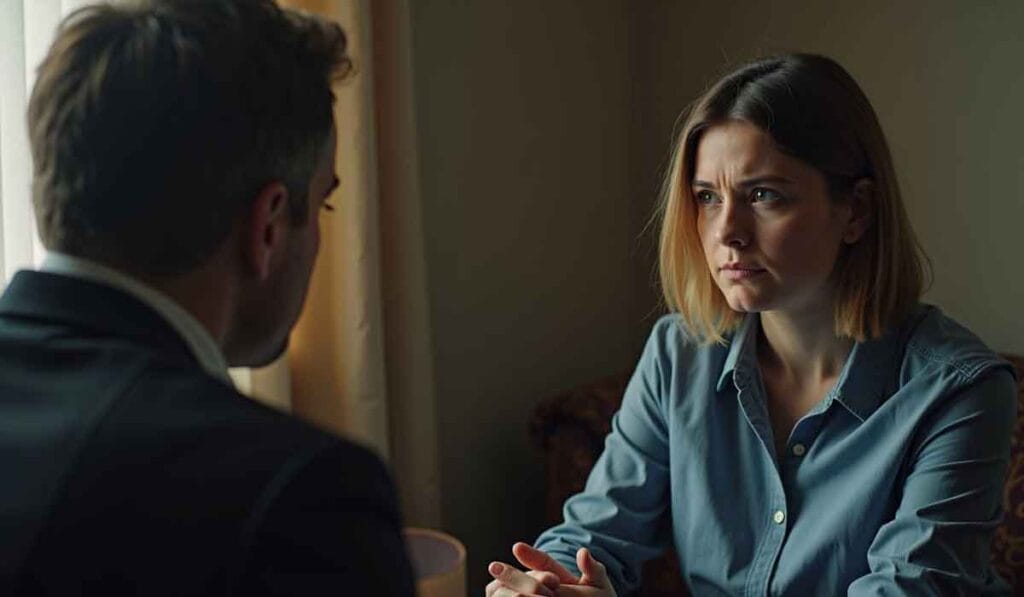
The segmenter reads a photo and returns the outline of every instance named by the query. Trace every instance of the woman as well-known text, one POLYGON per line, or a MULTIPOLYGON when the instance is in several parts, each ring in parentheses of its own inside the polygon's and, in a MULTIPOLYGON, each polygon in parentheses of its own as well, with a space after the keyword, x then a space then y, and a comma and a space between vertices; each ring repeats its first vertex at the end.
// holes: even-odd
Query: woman
POLYGON ((565 503, 565 522, 541 534, 534 547, 517 543, 512 552, 529 573, 500 562, 492 563, 487 595, 614 595, 637 587, 641 563, 674 544, 686 583, 694 595, 981 594, 1008 592, 989 566, 989 542, 1000 517, 1001 494, 1015 412, 1015 386, 1013 370, 970 333, 934 308, 918 304, 924 280, 923 260, 906 217, 887 145, 869 101, 848 73, 831 59, 810 55, 786 55, 750 64, 721 80, 696 103, 680 135, 664 194, 660 265, 664 296, 673 313, 655 326, 585 490, 565 503))

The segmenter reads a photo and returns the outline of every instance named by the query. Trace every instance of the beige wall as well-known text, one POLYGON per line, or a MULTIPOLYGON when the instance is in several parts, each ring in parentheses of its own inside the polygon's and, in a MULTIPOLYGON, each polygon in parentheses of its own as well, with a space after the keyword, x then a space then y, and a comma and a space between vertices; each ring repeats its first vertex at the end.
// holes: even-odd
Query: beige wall
POLYGON ((725 67, 764 53, 793 50, 825 53, 841 61, 861 83, 876 108, 889 139, 912 220, 924 246, 934 262, 935 283, 925 300, 938 304, 997 349, 1024 353, 1024 279, 1022 239, 1024 235, 1024 77, 1020 64, 1024 50, 1020 27, 1024 20, 1024 4, 1018 0, 897 2, 869 0, 839 2, 727 0, 718 2, 649 2, 637 13, 647 34, 641 54, 651 66, 649 102, 636 108, 649 115, 647 135, 655 143, 645 148, 644 160, 660 160, 676 113, 725 67))
POLYGON ((480 593, 487 560, 508 556, 513 539, 531 540, 540 529, 543 473, 538 453, 528 444, 527 423, 532 406, 547 395, 631 366, 642 332, 632 327, 630 140, 630 79, 624 3, 536 0, 521 2, 412 2, 413 62, 428 293, 430 301, 437 402, 443 526, 468 544, 471 590, 480 593))
POLYGON ((651 211, 677 113, 726 67, 765 52, 800 50, 829 53, 849 68, 875 104, 891 143, 913 221, 935 264, 936 284, 928 295, 997 348, 1024 353, 1024 282, 1019 238, 1024 237, 1024 119, 1017 114, 1024 101, 1024 79, 1017 66, 1024 49, 1016 30, 1024 20, 1024 3, 856 1, 839 6, 805 0, 682 2, 533 0, 514 2, 413 2, 411 15, 413 87, 426 276, 437 405, 442 527, 460 536, 469 547, 471 592, 481 590, 486 560, 506 556, 512 539, 531 539, 539 529, 543 477, 540 460, 526 439, 529 413, 539 397, 632 365, 653 314, 651 243, 637 238, 651 211))

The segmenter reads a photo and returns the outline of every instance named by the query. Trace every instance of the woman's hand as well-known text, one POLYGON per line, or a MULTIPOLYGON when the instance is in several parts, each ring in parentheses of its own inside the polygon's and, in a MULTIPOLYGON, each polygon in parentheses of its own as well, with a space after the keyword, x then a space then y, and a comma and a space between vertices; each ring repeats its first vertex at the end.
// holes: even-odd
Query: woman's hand
POLYGON ((516 558, 529 571, 523 572, 510 565, 499 562, 492 562, 488 569, 495 580, 486 586, 486 597, 510 597, 531 596, 554 597, 617 597, 615 592, 607 576, 605 566, 596 560, 586 547, 577 551, 577 565, 582 573, 582 577, 576 577, 544 552, 536 549, 524 543, 516 543, 513 547, 513 553, 516 558))

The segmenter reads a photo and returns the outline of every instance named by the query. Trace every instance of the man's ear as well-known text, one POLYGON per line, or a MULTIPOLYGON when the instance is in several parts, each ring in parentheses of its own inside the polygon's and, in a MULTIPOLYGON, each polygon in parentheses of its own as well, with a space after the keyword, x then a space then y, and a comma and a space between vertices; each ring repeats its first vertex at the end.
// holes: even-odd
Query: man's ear
POLYGON ((872 216, 875 199, 875 184, 870 178, 862 178, 856 182, 850 195, 850 219, 847 223, 843 235, 843 243, 852 244, 858 242, 872 223, 872 216))
POLYGON ((266 280, 271 274, 275 257, 280 258, 286 238, 289 221, 288 204, 288 189, 280 181, 267 184, 261 189, 250 205, 247 227, 244 232, 244 258, 249 268, 262 281, 266 280))

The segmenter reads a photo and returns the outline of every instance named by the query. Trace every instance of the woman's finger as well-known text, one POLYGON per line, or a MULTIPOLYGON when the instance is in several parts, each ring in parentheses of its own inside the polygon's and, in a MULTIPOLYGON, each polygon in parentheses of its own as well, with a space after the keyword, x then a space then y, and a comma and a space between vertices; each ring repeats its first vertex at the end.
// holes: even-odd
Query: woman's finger
POLYGON ((485 597, 520 597, 524 594, 520 592, 506 587, 496 580, 495 580, 488 584, 485 594, 485 597))
POLYGON ((557 590, 561 583, 557 575, 552 572, 544 571, 529 570, 525 573, 553 591, 557 590))
POLYGON ((501 582, 494 580, 486 585, 485 590, 485 597, 494 597, 497 590, 501 587, 501 582))
POLYGON ((577 564, 582 572, 581 584, 587 585, 599 588, 610 588, 611 585, 607 575, 606 567, 592 556, 591 552, 586 548, 580 548, 577 552, 577 564))
POLYGON ((519 542, 514 544, 512 549, 513 554, 522 565, 532 570, 543 571, 547 571, 555 574, 561 583, 572 584, 578 583, 580 579, 570 572, 546 553, 533 547, 525 543, 519 542))
MULTIPOLYGON (((500 562, 493 562, 488 566, 488 571, 496 581, 500 582, 503 587, 521 593, 529 595, 539 595, 545 597, 554 597, 554 592, 538 580, 511 566, 500 562)), ((499 595, 503 592, 499 589, 495 594, 499 595)))

